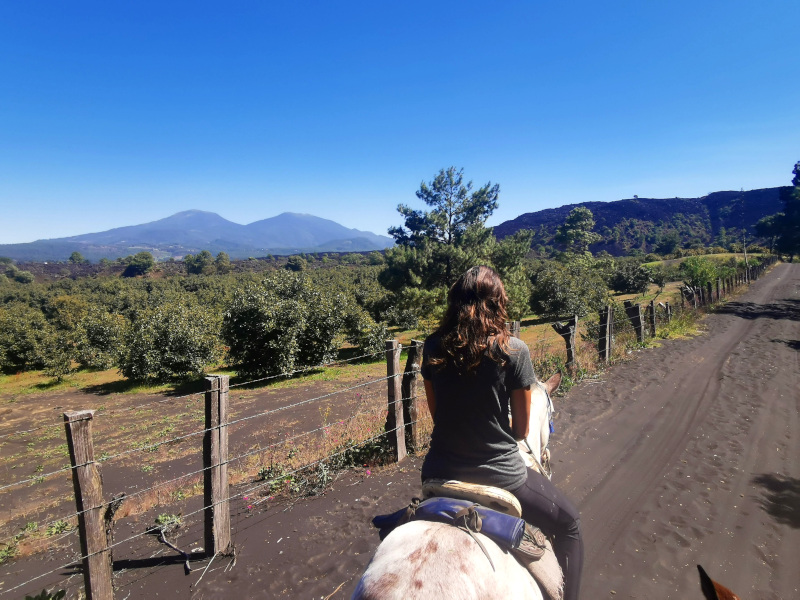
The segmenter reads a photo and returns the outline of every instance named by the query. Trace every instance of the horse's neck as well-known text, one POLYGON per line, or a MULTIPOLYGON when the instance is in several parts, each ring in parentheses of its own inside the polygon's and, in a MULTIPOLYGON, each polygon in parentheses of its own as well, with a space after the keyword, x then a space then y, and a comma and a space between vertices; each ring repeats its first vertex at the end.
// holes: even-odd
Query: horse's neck
POLYGON ((546 448, 549 441, 549 403, 546 392, 535 383, 532 387, 530 422, 529 423, 529 433, 527 438, 527 442, 537 461, 541 463, 543 450, 546 448))

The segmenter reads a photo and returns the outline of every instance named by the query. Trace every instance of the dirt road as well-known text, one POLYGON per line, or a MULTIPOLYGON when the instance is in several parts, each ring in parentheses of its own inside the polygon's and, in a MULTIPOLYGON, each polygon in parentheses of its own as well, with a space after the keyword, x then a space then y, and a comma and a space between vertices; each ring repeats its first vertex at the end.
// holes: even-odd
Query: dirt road
POLYGON ((748 292, 705 321, 708 333, 687 341, 671 341, 633 361, 611 369, 599 384, 586 383, 571 392, 562 406, 559 424, 562 430, 552 454, 558 459, 555 481, 579 504, 587 546, 583 598, 697 598, 697 563, 744 598, 800 598, 800 423, 797 412, 800 407, 800 265, 779 265, 748 292))

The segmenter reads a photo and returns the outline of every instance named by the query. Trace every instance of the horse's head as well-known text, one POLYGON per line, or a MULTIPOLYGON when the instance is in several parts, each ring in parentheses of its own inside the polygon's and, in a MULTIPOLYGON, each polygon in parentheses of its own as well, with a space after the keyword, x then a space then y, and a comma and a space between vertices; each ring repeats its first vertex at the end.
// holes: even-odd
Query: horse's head
MULTIPOLYGON (((548 447, 550 432, 550 425, 554 409, 551 394, 555 392, 561 382, 561 373, 556 373, 544 382, 538 381, 532 386, 531 401, 531 409, 529 427, 529 433, 524 443, 526 447, 522 450, 530 450, 539 465, 549 464, 549 452, 548 447)), ((545 470, 549 471, 549 466, 545 470)))
POLYGON ((716 582, 711 579, 700 565, 697 566, 700 576, 701 586, 704 596, 708 600, 739 600, 739 597, 727 588, 716 582))

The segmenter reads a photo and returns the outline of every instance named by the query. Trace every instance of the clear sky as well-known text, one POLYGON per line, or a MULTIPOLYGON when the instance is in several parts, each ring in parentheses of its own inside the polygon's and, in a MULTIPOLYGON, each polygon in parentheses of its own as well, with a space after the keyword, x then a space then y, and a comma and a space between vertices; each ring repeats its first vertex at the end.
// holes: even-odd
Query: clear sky
POLYGON ((287 211, 308 213, 381 234, 401 221, 395 207, 401 202, 422 208, 413 192, 445 166, 462 167, 476 185, 500 183, 500 206, 489 223, 493 225, 527 212, 583 201, 608 201, 633 197, 696 197, 718 190, 762 188, 790 184, 793 164, 800 159, 800 68, 797 37, 800 3, 795 0, 467 1, 247 1, 0 2, 0 244, 66 236, 152 221, 186 209, 208 210, 242 225, 287 211))

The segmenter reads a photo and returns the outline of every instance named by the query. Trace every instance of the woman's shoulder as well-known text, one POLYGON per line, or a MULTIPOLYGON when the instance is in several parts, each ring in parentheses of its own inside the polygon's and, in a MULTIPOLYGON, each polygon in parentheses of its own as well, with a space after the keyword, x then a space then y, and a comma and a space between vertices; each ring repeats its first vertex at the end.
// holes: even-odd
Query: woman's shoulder
POLYGON ((514 337, 508 337, 507 355, 511 364, 521 364, 521 362, 530 362, 530 351, 526 343, 518 338, 514 337))

